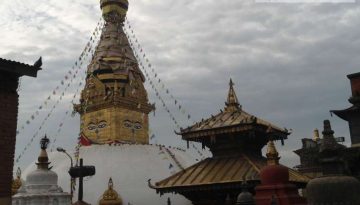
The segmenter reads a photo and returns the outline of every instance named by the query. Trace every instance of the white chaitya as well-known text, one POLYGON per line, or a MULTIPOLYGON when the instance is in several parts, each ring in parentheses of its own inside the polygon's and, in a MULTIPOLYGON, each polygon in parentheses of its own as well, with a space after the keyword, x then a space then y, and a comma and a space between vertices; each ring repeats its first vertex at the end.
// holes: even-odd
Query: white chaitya
POLYGON ((21 187, 16 195, 13 196, 12 203, 14 205, 71 205, 71 195, 65 192, 63 192, 62 188, 58 186, 58 175, 54 172, 49 169, 48 155, 46 151, 47 145, 50 142, 46 136, 41 140, 41 152, 38 158, 37 169, 33 171, 27 175, 25 183, 21 187))

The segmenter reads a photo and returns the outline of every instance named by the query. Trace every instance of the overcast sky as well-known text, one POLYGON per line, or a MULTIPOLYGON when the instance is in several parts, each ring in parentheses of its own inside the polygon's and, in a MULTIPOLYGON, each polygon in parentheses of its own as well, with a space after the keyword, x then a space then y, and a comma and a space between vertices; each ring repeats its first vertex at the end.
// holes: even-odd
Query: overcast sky
MULTIPOLYGON (((258 3, 251 0, 232 1, 224 0, 220 1, 210 0, 195 1, 191 0, 138 0, 130 2, 128 18, 151 63, 166 86, 195 120, 208 117, 223 108, 228 88, 229 77, 233 79, 239 100, 245 111, 294 131, 284 145, 278 147, 282 156, 282 162, 290 166, 298 165, 298 158, 292 151, 301 147, 301 138, 312 137, 312 133, 315 128, 322 130, 323 119, 330 119, 336 136, 345 136, 349 144, 349 134, 347 124, 336 117, 330 117, 329 109, 342 109, 349 106, 350 86, 346 75, 360 70, 360 8, 359 3, 335 4, 280 4, 258 3)), ((1 44, 0 57, 33 64, 39 56, 43 56, 43 70, 39 71, 37 78, 23 77, 20 93, 19 118, 18 127, 22 126, 59 84, 61 80, 77 59, 96 26, 101 14, 98 0, 1 0, 0 8, 1 44)), ((79 130, 79 116, 65 116, 65 112, 71 108, 70 101, 80 81, 80 75, 65 94, 64 100, 59 104, 20 163, 22 167, 36 158, 39 149, 38 144, 39 137, 46 133, 52 138, 57 137, 55 147, 62 146, 70 150, 74 147, 79 130), (59 124, 65 119, 64 128, 60 134, 56 134, 59 124)), ((160 104, 150 86, 146 83, 151 102, 157 102, 156 116, 151 118, 151 125, 158 143, 180 146, 186 146, 173 132, 175 128, 160 104)), ((17 137, 17 156, 34 134, 58 97, 53 95, 51 102, 17 137)), ((174 102, 163 91, 162 95, 184 127, 191 124, 174 106, 174 102)))

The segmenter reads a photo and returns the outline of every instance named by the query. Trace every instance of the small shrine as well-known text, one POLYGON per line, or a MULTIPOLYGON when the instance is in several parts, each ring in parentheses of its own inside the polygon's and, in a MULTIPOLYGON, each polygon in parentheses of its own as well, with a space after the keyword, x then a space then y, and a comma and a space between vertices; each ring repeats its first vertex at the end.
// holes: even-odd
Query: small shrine
POLYGON ((334 137, 334 132, 331 128, 330 121, 325 119, 324 123, 323 138, 323 142, 320 148, 319 154, 321 165, 323 172, 323 176, 311 180, 308 184, 306 188, 307 192, 307 199, 310 205, 314 204, 360 204, 360 198, 359 194, 360 184, 359 180, 351 176, 347 176, 347 170, 345 164, 346 161, 343 159, 342 154, 346 149, 342 147, 337 146, 337 143, 334 137))
MULTIPOLYGON (((236 203, 237 198, 241 191, 243 181, 246 179, 250 186, 250 192, 254 192, 254 187, 260 183, 260 171, 262 167, 266 166, 267 160, 262 155, 261 150, 269 140, 285 140, 289 134, 288 130, 279 127, 245 112, 239 102, 234 89, 234 83, 230 80, 228 96, 224 108, 219 113, 197 123, 187 128, 181 130, 182 139, 187 141, 198 142, 202 143, 203 147, 208 147, 212 153, 213 157, 205 159, 169 177, 154 184, 149 183, 149 186, 155 189, 159 194, 172 193, 177 193, 182 195, 191 200, 194 205, 203 204, 222 204, 226 202, 236 203)), ((288 169, 290 183, 294 184, 299 188, 304 188, 310 178, 299 173, 291 169, 288 169)))
POLYGON ((322 172, 318 154, 322 140, 319 135, 319 130, 315 128, 313 138, 303 138, 302 141, 302 146, 301 148, 294 151, 294 153, 298 155, 300 158, 300 165, 297 165, 296 168, 298 171, 310 177, 318 177, 322 175, 322 172))

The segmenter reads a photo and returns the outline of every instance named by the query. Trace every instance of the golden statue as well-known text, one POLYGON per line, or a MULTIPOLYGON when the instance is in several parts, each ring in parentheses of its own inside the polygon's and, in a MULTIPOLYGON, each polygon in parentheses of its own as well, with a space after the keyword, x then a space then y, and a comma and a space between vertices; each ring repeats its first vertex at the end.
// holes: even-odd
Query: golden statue
POLYGON ((18 167, 16 174, 16 178, 14 180, 13 178, 12 185, 12 195, 13 195, 17 194, 17 192, 22 185, 21 176, 21 169, 18 167))

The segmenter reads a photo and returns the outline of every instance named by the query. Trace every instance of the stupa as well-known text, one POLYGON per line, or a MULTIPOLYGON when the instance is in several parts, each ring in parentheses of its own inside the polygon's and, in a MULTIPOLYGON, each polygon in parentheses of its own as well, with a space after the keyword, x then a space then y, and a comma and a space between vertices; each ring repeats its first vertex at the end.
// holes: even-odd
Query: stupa
POLYGON ((29 205, 69 205, 71 202, 71 196, 69 193, 63 192, 62 188, 58 184, 58 177, 56 173, 49 168, 49 164, 50 164, 46 150, 47 146, 49 142, 49 140, 46 136, 40 140, 41 150, 40 154, 38 158, 38 163, 36 163, 37 169, 27 174, 26 181, 21 186, 16 195, 13 196, 12 201, 12 205, 20 205, 24 204, 29 205))
MULTIPOLYGON (((100 5, 105 23, 99 42, 91 62, 88 67, 85 87, 81 94, 80 103, 74 106, 75 111, 79 113, 81 122, 80 129, 81 134, 79 155, 83 159, 85 164, 90 164, 96 166, 96 174, 84 182, 84 201, 93 204, 97 204, 104 191, 107 187, 103 182, 112 177, 113 183, 121 187, 121 196, 124 204, 134 204, 138 205, 153 204, 165 204, 169 196, 173 205, 185 205, 191 203, 184 197, 170 194, 165 197, 160 197, 147 186, 148 178, 159 180, 193 164, 195 160, 192 155, 178 148, 169 148, 162 146, 149 144, 149 124, 148 115, 155 107, 149 103, 146 89, 143 84, 145 80, 123 29, 124 21, 128 8, 128 0, 101 0, 100 5)), ((53 162, 53 170, 59 173, 59 183, 67 192, 70 186, 70 178, 67 172, 70 166, 69 159, 62 153, 50 153, 49 157, 53 162)), ((36 167, 29 167, 24 173, 34 169, 36 167)))

